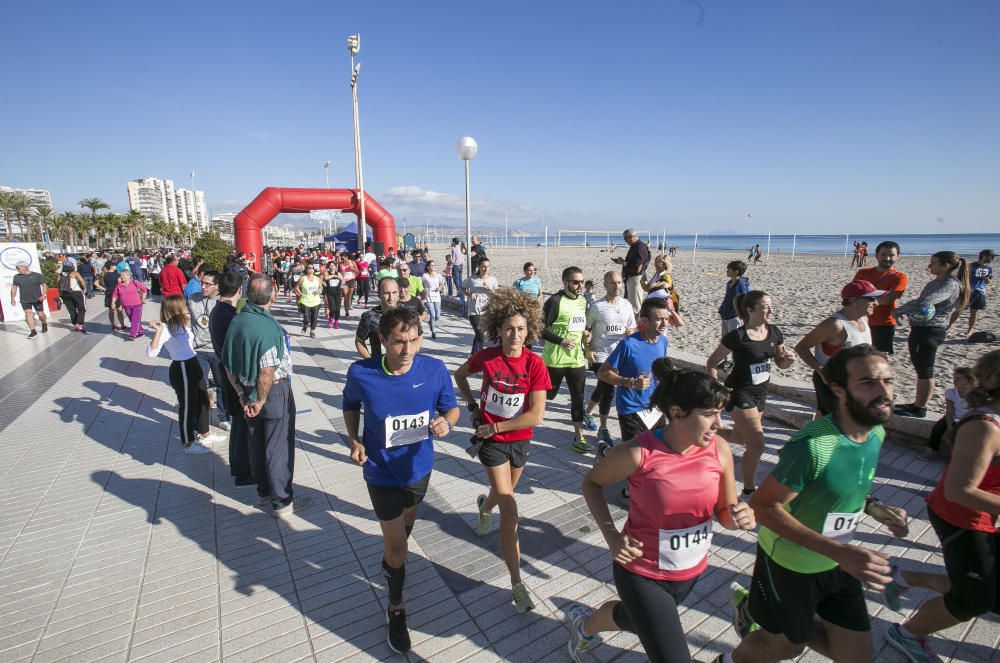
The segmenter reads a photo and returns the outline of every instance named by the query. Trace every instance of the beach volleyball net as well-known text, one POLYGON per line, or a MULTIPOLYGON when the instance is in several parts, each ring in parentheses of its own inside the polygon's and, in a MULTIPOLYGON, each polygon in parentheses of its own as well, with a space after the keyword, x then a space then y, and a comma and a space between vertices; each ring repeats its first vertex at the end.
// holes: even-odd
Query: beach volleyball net
MULTIPOLYGON (((607 249, 616 244, 624 245, 621 231, 608 231, 591 229, 587 230, 567 230, 561 229, 557 231, 556 247, 569 246, 575 246, 607 249)), ((654 235, 649 231, 636 231, 640 239, 644 239, 649 246, 654 235)))

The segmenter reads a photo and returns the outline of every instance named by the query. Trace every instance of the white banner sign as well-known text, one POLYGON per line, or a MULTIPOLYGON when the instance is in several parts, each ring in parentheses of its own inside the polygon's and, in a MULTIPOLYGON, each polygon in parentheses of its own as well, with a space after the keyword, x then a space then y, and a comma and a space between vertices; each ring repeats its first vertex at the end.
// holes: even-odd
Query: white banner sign
MULTIPOLYGON (((20 292, 15 292, 12 306, 11 291, 13 278, 17 273, 16 264, 23 261, 28 263, 30 271, 41 273, 40 261, 36 245, 32 243, 0 243, 0 303, 2 307, 5 322, 21 321, 25 319, 25 313, 20 306, 20 292)), ((47 300, 43 300, 44 310, 47 316, 49 312, 47 300)))

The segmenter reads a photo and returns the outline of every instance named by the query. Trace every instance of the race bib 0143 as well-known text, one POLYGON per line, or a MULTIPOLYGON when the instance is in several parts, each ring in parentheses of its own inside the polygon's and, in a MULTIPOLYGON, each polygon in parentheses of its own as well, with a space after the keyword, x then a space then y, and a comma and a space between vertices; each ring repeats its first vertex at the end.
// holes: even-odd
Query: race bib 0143
POLYGON ((430 420, 430 411, 424 411, 420 413, 387 417, 384 422, 385 426, 385 444, 386 448, 398 447, 417 443, 427 440, 430 436, 429 426, 430 420))

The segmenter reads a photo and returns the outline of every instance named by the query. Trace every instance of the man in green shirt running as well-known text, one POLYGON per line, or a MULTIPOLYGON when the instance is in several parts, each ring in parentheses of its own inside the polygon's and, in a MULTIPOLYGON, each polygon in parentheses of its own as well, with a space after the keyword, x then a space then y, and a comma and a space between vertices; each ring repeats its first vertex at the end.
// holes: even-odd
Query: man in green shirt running
POLYGON ((779 452, 779 462, 749 502, 762 526, 750 592, 737 585, 731 587, 736 629, 743 640, 736 649, 715 659, 721 663, 757 663, 796 658, 806 646, 836 661, 869 661, 872 655, 872 639, 863 585, 876 589, 890 581, 889 557, 851 542, 855 529, 866 513, 889 528, 898 537, 907 533, 905 511, 879 506, 868 498, 885 434, 882 424, 892 415, 894 392, 892 368, 884 356, 870 345, 864 344, 839 351, 824 367, 824 377, 837 398, 837 411, 805 425, 779 452))
POLYGON ((594 448, 583 438, 584 406, 584 390, 586 379, 587 363, 583 346, 589 341, 590 333, 586 331, 586 300, 582 295, 584 279, 580 267, 570 266, 563 270, 562 277, 564 289, 550 297, 543 306, 544 327, 541 336, 545 342, 542 354, 543 363, 547 366, 552 387, 547 391, 547 399, 551 400, 558 394, 562 381, 566 378, 571 400, 571 417, 574 428, 574 442, 571 448, 581 454, 592 452, 594 448))

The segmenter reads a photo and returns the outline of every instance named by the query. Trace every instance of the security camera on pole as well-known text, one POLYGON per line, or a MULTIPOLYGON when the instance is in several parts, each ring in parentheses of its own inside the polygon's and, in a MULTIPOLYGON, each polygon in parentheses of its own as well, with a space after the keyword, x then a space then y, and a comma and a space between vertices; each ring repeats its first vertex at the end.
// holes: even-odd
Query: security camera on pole
POLYGON ((465 162, 465 192, 466 214, 466 244, 467 250, 465 271, 468 279, 473 277, 471 265, 472 250, 471 233, 470 181, 469 163, 477 154, 478 150, 478 146, 476 142, 473 138, 467 136, 459 139, 456 148, 456 153, 465 162))

